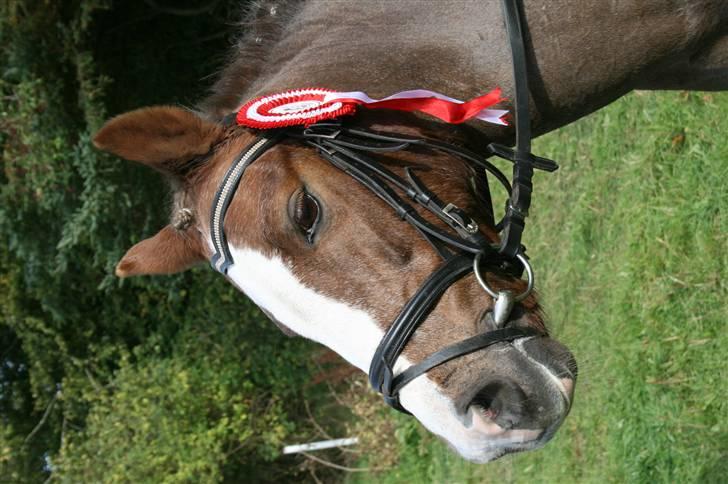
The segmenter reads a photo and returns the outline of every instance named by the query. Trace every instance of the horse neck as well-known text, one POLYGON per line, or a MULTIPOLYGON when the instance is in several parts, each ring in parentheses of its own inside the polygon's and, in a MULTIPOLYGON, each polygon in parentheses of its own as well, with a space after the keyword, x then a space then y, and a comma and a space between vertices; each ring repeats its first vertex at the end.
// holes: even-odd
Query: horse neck
MULTIPOLYGON (((513 94, 512 63, 499 0, 423 2, 415 0, 392 2, 355 1, 313 1, 300 5, 281 28, 278 39, 250 35, 259 46, 241 43, 239 57, 222 75, 218 85, 229 86, 226 95, 208 98, 207 109, 219 116, 231 111, 244 101, 258 95, 304 87, 324 87, 342 91, 363 90, 373 97, 382 97, 402 90, 424 88, 465 100, 499 86, 508 98, 513 94), (260 59, 261 48, 265 50, 265 65, 260 67, 255 80, 239 87, 251 62, 245 62, 246 50, 256 49, 256 60, 260 59)), ((525 2, 523 17, 528 57, 533 131, 538 135, 567 124, 598 109, 630 91, 641 74, 661 66, 677 55, 691 49, 713 33, 722 11, 721 2, 642 0, 615 2, 592 0, 578 3, 578 9, 568 0, 559 0, 547 3, 525 2)), ((476 122, 477 133, 491 140, 508 141, 512 133, 499 127, 476 122)), ((262 16, 281 13, 274 9, 262 11, 262 16)))

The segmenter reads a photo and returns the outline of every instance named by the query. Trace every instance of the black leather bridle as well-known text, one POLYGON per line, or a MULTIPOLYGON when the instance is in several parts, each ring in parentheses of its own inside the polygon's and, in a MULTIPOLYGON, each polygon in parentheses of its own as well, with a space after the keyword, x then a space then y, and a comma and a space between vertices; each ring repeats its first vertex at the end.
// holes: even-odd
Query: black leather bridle
POLYGON ((224 231, 225 214, 247 167, 274 145, 286 138, 296 140, 315 148, 322 157, 354 178, 395 210, 399 217, 413 226, 432 246, 444 261, 422 284, 402 309, 383 337, 370 363, 369 378, 373 388, 382 393, 386 402, 398 410, 406 412, 399 402, 399 391, 413 379, 450 360, 489 346, 539 334, 535 330, 517 327, 504 327, 514 304, 527 296, 533 286, 533 274, 520 241, 531 200, 533 169, 553 171, 559 167, 553 161, 532 155, 525 51, 517 0, 502 0, 513 60, 515 87, 514 95, 516 138, 515 150, 497 143, 488 144, 486 156, 482 156, 460 147, 439 141, 349 127, 339 121, 317 123, 308 127, 265 131, 233 161, 215 195, 210 224, 211 236, 215 252, 211 261, 213 267, 224 275, 233 262, 224 231), (485 216, 501 233, 501 243, 495 246, 480 232, 477 223, 459 207, 441 200, 423 184, 410 166, 404 169, 405 177, 398 176, 369 155, 405 150, 411 148, 443 152, 462 158, 476 169, 483 169, 493 175, 509 193, 504 218, 495 224, 489 188, 485 194, 492 210, 485 216), (394 364, 415 331, 430 313, 448 287, 472 271, 479 283, 495 300, 493 319, 498 328, 447 346, 398 374, 394 374, 394 364), (528 289, 520 295, 491 289, 481 276, 481 260, 485 255, 491 267, 518 277, 526 270, 529 277, 528 289), (499 169, 484 158, 497 156, 513 163, 513 186, 499 169), (449 227, 449 231, 432 224, 419 214, 413 204, 432 213, 449 227))

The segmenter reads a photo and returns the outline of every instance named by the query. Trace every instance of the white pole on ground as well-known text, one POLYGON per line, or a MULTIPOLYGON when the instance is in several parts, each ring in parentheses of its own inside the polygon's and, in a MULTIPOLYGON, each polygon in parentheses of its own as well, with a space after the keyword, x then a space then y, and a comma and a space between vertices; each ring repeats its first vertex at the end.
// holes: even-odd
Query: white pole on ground
POLYGON ((320 450, 335 447, 340 447, 354 445, 358 443, 358 439, 356 436, 352 438, 348 438, 328 440, 294 445, 285 446, 283 449, 283 454, 291 454, 295 453, 320 450))

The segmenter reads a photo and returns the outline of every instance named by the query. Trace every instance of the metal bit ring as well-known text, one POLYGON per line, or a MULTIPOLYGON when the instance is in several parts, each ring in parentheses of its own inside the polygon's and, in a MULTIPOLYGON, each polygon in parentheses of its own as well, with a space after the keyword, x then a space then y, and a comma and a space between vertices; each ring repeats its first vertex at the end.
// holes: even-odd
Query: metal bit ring
MULTIPOLYGON (((523 265, 526 271, 527 277, 527 287, 525 291, 513 298, 514 302, 519 302, 523 300, 532 292, 534 285, 534 275, 533 270, 526 257, 520 253, 515 256, 523 265)), ((485 291, 488 294, 495 299, 499 297, 499 292, 492 289, 485 280, 480 271, 480 262, 483 252, 480 252, 474 257, 473 268, 477 281, 485 291)))

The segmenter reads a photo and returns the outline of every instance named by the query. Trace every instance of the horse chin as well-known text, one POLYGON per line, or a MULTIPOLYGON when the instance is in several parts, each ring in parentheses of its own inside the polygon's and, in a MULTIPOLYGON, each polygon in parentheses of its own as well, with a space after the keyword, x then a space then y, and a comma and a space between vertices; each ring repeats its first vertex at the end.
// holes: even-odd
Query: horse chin
POLYGON ((508 446, 492 449, 488 449, 484 451, 475 451, 468 449, 462 451, 452 446, 450 447, 464 459, 475 464, 486 464, 499 459, 510 454, 537 449, 543 446, 547 442, 537 442, 533 443, 527 443, 517 446, 508 446))
POLYGON ((463 370, 461 376, 453 375, 449 381, 450 387, 444 389, 428 377, 416 379, 403 389, 400 396, 402 404, 428 429, 443 439, 460 457, 476 463, 486 463, 508 454, 541 448, 552 438, 570 411, 576 376, 567 369, 574 365, 572 355, 560 344, 546 337, 520 339, 511 344, 486 350, 463 370), (483 365, 479 370, 480 377, 474 382, 471 371, 474 365, 483 365))
POLYGON ((485 442, 478 446, 459 448, 451 445, 452 449, 465 459, 474 463, 484 464, 498 459, 507 455, 526 451, 539 449, 548 443, 557 431, 563 421, 563 418, 544 431, 525 429, 505 431, 495 440, 485 442))
POLYGON ((563 421, 562 419, 545 430, 520 429, 508 430, 503 430, 499 436, 491 438, 485 438, 479 442, 474 442, 461 446, 448 442, 451 448, 463 458, 474 463, 484 464, 498 459, 507 455, 541 448, 550 441, 563 421))

